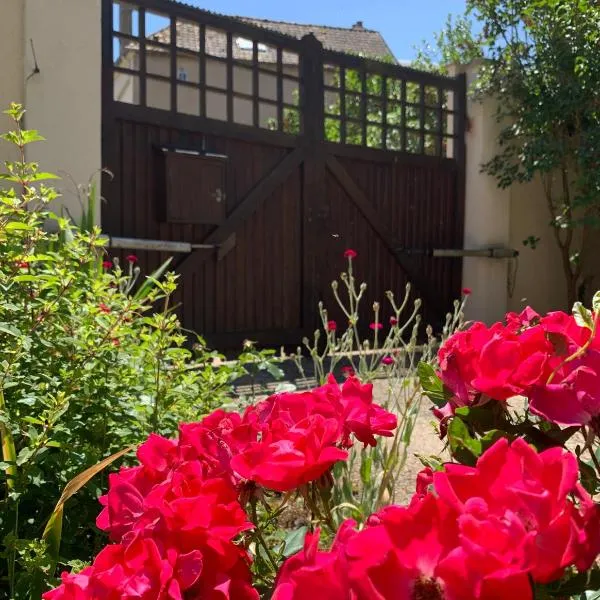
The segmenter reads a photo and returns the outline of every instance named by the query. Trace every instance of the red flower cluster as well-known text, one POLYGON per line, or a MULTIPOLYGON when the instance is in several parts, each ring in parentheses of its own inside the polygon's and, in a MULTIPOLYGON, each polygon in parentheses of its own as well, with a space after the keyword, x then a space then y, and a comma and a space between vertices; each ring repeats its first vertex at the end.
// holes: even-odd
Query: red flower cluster
POLYGON ((470 328, 451 337, 439 351, 440 376, 445 384, 455 395, 442 414, 450 414, 455 406, 463 406, 490 398, 501 401, 517 395, 523 395, 529 398, 531 410, 550 421, 565 425, 579 425, 587 423, 600 414, 600 343, 595 339, 587 346, 591 333, 591 329, 577 325, 573 316, 560 312, 554 312, 542 317, 528 308, 519 315, 512 313, 507 315, 506 324, 497 323, 490 327, 478 322, 470 328), (565 360, 578 352, 582 354, 573 360, 565 360))
POLYGON ((259 597, 252 587, 247 553, 233 541, 242 532, 252 527, 238 501, 238 490, 225 478, 211 477, 210 469, 200 460, 188 459, 189 448, 153 434, 138 450, 139 467, 123 469, 110 477, 109 493, 101 499, 104 508, 97 520, 97 526, 109 532, 113 544, 102 550, 90 567, 76 575, 62 574, 63 585, 44 595, 45 600, 76 600, 92 598, 114 599, 155 598, 178 600, 184 597, 223 599, 255 600, 259 597))
POLYGON ((322 477, 335 462, 346 459, 352 436, 364 444, 376 445, 375 435, 391 436, 397 418, 373 402, 371 385, 363 385, 353 376, 340 387, 332 378, 327 385, 310 392, 278 394, 248 408, 243 415, 217 410, 199 423, 181 425, 179 439, 175 442, 153 434, 138 450, 139 467, 124 469, 110 476, 108 493, 100 500, 104 507, 97 521, 98 527, 108 532, 114 544, 105 548, 90 567, 76 575, 63 574, 63 585, 45 595, 45 600, 68 600, 137 598, 178 600, 184 597, 214 600, 254 600, 259 597, 251 585, 248 554, 234 542, 239 534, 252 527, 239 501, 256 484, 282 493, 322 477))
POLYGON ((419 476, 416 493, 409 507, 391 506, 371 517, 365 530, 356 531, 351 520, 341 527, 330 551, 318 551, 318 535, 307 535, 304 550, 286 561, 279 573, 273 600, 303 600, 307 598, 335 598, 339 600, 386 600, 427 598, 433 600, 495 600, 502 598, 533 599, 530 581, 546 583, 559 579, 570 565, 584 571, 591 566, 600 548, 600 515, 592 500, 577 482, 577 460, 572 454, 556 448, 538 454, 523 440, 516 440, 511 446, 504 438, 482 455, 475 468, 452 464, 434 474, 428 469, 419 476))
POLYGON ((372 384, 362 385, 355 377, 349 377, 341 389, 332 377, 326 386, 304 393, 288 393, 276 395, 248 409, 242 419, 242 426, 257 432, 256 440, 240 450, 231 460, 231 469, 241 477, 273 490, 285 492, 317 479, 328 471, 334 463, 347 457, 346 447, 351 445, 350 438, 352 434, 365 445, 376 445, 375 435, 391 436, 397 424, 396 416, 372 402, 372 384))

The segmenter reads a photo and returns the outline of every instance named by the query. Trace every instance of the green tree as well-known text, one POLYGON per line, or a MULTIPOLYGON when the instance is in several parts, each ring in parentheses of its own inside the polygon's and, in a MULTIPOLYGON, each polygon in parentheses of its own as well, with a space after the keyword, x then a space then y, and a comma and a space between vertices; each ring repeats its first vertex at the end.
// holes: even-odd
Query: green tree
POLYGON ((600 81, 600 7, 594 0, 468 0, 466 17, 475 18, 477 36, 464 27, 464 20, 457 26, 450 25, 436 40, 438 56, 455 61, 466 39, 476 43, 470 49, 485 58, 474 92, 481 97, 494 96, 497 100, 497 118, 502 127, 498 139, 500 150, 490 161, 482 166, 483 171, 495 177, 500 188, 541 178, 548 208, 553 235, 560 250, 569 306, 582 294, 582 255, 594 227, 598 225, 600 201, 600 172, 598 168, 600 135, 600 99, 598 92, 600 81))

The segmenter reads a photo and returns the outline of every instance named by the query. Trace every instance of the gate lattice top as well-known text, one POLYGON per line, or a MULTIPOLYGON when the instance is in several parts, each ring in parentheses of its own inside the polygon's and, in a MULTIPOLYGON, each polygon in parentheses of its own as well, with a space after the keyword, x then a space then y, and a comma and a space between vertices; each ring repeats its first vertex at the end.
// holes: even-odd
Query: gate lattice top
POLYGON ((144 109, 158 110, 221 121, 237 126, 267 129, 292 136, 307 136, 329 142, 377 149, 461 160, 464 149, 462 138, 464 127, 464 77, 447 77, 419 71, 388 62, 326 50, 312 34, 299 39, 241 21, 166 0, 104 0, 108 6, 104 13, 105 68, 111 69, 112 101, 136 105, 144 109), (110 53, 110 67, 105 66, 110 53))

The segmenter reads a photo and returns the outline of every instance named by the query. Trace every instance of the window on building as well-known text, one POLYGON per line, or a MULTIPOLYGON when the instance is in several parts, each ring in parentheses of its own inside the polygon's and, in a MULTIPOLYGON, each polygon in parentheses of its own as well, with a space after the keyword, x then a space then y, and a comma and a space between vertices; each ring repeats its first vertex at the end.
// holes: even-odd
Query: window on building
MULTIPOLYGON (((253 41, 245 38, 238 37, 236 40, 236 45, 242 50, 253 51, 253 41)), ((265 44, 259 43, 258 46, 258 52, 266 52, 267 48, 265 44)))

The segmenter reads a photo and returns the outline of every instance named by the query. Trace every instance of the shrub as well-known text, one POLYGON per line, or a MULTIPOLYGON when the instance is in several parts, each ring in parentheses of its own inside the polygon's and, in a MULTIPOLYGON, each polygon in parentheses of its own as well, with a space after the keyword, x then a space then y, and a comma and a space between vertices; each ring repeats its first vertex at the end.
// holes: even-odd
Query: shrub
MULTIPOLYGON (((150 432, 173 435, 181 421, 194 420, 226 401, 232 380, 246 371, 244 365, 259 359, 269 364, 270 357, 249 349, 240 363, 212 365, 217 354, 208 350, 201 339, 197 339, 192 352, 173 310, 171 298, 176 286, 175 276, 169 273, 139 281, 141 275, 133 254, 123 264, 108 258, 100 230, 87 223, 77 228, 68 220, 49 212, 48 204, 57 197, 57 192, 45 183, 55 177, 22 160, 6 163, 6 173, 0 176, 9 185, 0 189, 0 430, 3 454, 0 471, 7 494, 0 501, 0 534, 4 544, 0 574, 10 597, 29 597, 30 586, 40 586, 43 579, 52 577, 60 548, 60 561, 89 560, 104 541, 93 524, 97 498, 107 481, 101 473, 70 500, 69 511, 57 511, 47 531, 43 529, 68 481, 112 454, 142 441, 150 432)), ((37 132, 21 129, 22 108, 14 104, 7 113, 15 120, 16 130, 2 137, 24 153, 25 145, 43 140, 37 132)), ((79 478, 76 488, 88 482, 90 475, 79 478)))

